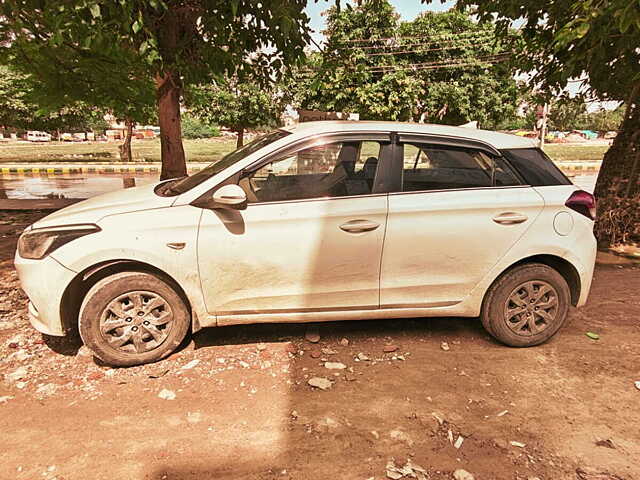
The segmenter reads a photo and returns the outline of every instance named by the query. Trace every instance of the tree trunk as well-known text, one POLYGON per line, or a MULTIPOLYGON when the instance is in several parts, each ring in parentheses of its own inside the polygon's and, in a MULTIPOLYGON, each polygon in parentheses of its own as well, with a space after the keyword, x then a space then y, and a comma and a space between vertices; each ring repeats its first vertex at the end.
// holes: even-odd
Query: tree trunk
POLYGON ((640 241, 640 84, 636 84, 632 91, 627 103, 627 108, 624 119, 618 133, 610 148, 606 153, 598 177, 595 192, 598 202, 598 217, 595 228, 595 232, 600 246, 608 246, 616 244, 640 241))
POLYGON ((119 147, 120 160, 123 162, 131 162, 133 158, 132 155, 131 143, 133 131, 133 121, 128 118, 125 121, 126 132, 124 141, 119 147))
POLYGON ((236 129, 237 137, 237 142, 236 147, 237 149, 243 146, 244 142, 244 127, 240 127, 236 129))
POLYGON ((156 77, 156 86, 161 144, 161 157, 162 165, 160 178, 161 180, 186 176, 187 174, 185 155, 182 143, 180 108, 181 85, 178 75, 171 71, 167 71, 156 77))

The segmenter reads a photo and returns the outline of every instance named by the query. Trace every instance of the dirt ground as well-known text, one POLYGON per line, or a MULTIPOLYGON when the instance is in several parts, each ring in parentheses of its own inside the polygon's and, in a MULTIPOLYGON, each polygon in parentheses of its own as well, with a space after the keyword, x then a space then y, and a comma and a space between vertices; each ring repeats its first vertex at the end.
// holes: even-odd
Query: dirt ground
MULTIPOLYGON (((262 325, 208 329, 194 335, 192 343, 160 364, 115 370, 97 363, 73 340, 44 337, 27 325, 26 299, 19 286, 11 259, 17 234, 39 214, 0 213, 0 391, 0 479, 8 479, 302 479, 452 479, 459 468, 471 473, 477 479, 603 480, 640 479, 640 391, 633 382, 640 381, 640 268, 636 265, 598 267, 589 305, 571 313, 567 326, 547 344, 529 349, 509 349, 494 342, 474 319, 437 319, 343 322, 315 325, 262 325), (326 391, 307 384, 316 376, 332 382, 326 391), (316 328, 321 339, 315 344, 304 337, 316 328), (598 341, 585 336, 586 332, 598 333, 598 341)), ((454 478, 468 479, 459 470, 454 478)))

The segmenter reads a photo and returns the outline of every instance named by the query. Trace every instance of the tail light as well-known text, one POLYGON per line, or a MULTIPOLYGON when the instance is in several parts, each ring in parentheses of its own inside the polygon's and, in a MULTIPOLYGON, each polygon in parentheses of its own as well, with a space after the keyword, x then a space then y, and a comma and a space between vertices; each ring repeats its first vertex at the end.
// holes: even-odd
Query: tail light
POLYGON ((592 220, 595 220, 596 216, 596 201, 594 195, 582 190, 574 191, 565 204, 565 206, 583 215, 592 220))

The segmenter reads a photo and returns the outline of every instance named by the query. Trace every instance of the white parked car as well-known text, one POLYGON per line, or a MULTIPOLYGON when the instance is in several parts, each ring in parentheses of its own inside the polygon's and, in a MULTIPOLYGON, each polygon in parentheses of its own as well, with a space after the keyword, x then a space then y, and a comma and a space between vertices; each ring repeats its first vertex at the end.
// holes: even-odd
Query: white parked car
POLYGON ((77 327, 84 342, 103 362, 123 366, 156 361, 169 355, 189 333, 204 327, 264 322, 302 322, 356 319, 425 317, 479 317, 489 333, 508 346, 532 346, 546 341, 562 327, 570 305, 581 306, 586 302, 593 275, 596 244, 592 230, 595 211, 594 196, 575 187, 529 139, 487 131, 432 125, 377 122, 330 122, 310 122, 264 135, 194 175, 95 197, 54 213, 30 226, 20 237, 15 262, 24 289, 30 299, 29 316, 34 327, 49 335, 64 335, 77 327))
POLYGON ((50 142, 52 137, 49 133, 44 132, 40 131, 27 131, 26 135, 25 137, 27 141, 36 142, 50 142))

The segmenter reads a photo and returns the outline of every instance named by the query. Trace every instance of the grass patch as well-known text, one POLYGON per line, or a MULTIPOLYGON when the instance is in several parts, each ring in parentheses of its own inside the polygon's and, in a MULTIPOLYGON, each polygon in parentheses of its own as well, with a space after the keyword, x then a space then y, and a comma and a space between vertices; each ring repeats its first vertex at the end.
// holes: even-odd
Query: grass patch
POLYGON ((609 145, 591 145, 551 144, 547 144, 544 148, 545 151, 553 161, 600 161, 603 159, 605 152, 609 149, 609 145))
MULTIPOLYGON (((52 142, 44 144, 18 143, 0 143, 0 163, 27 163, 50 162, 78 163, 95 161, 108 162, 119 162, 119 142, 91 143, 52 142)), ((183 140, 187 161, 198 162, 212 162, 218 160, 227 153, 235 149, 236 139, 216 138, 214 139, 183 140)), ((150 140, 132 140, 132 150, 135 162, 160 162, 160 142, 157 138, 150 140)))

